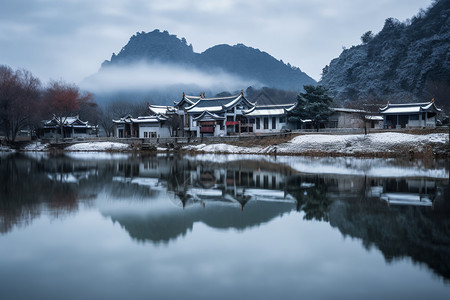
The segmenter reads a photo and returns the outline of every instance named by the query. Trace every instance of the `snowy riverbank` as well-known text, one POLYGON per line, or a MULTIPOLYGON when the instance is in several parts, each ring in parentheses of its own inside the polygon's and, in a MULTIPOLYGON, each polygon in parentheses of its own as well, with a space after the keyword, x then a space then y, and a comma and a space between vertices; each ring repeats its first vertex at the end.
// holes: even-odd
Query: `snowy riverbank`
POLYGON ((336 135, 318 134, 302 135, 295 137, 290 141, 285 143, 263 147, 258 146, 246 147, 223 144, 209 144, 191 145, 183 147, 183 150, 190 151, 208 153, 240 153, 269 154, 304 155, 332 155, 377 156, 395 156, 404 154, 419 155, 434 155, 436 149, 443 148, 448 141, 448 134, 444 133, 440 133, 421 135, 388 132, 386 133, 377 133, 365 135, 336 135))
MULTIPOLYGON (((258 145, 258 139, 252 139, 248 141, 249 146, 240 146, 222 143, 190 145, 183 146, 181 150, 185 152, 206 153, 255 154, 302 155, 329 156, 352 156, 389 157, 410 155, 416 157, 430 157, 436 155, 446 155, 446 143, 448 143, 448 133, 438 133, 419 135, 391 132, 385 133, 374 133, 366 135, 359 134, 353 135, 309 134, 294 137, 290 141, 267 146, 267 141, 258 145)), ((93 152, 126 152, 140 149, 127 144, 119 142, 111 142, 82 142, 68 146, 62 151, 73 152, 93 152)), ((33 142, 24 147, 21 151, 29 151, 42 152, 50 150, 50 145, 39 142, 33 142)), ((170 151, 166 148, 155 148, 159 152, 170 151)), ((0 151, 11 151, 11 148, 3 146, 0 151)))
MULTIPOLYGON (((80 152, 78 151, 87 152, 110 152, 127 151, 131 151, 132 147, 129 144, 117 142, 100 142, 82 142, 70 145, 65 148, 64 147, 64 151, 73 152, 80 152)), ((50 148, 50 144, 38 142, 33 142, 24 147, 22 150, 28 152, 36 152, 49 151, 51 147, 50 148)))

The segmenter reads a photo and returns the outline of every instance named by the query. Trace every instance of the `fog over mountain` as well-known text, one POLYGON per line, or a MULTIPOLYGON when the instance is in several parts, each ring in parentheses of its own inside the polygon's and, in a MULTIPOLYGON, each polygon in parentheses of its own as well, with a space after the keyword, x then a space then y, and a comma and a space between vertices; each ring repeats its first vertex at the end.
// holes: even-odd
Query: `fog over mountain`
POLYGON ((380 102, 404 102, 429 101, 434 97, 438 105, 450 110, 450 0, 439 0, 434 2, 432 6, 425 11, 423 10, 409 20, 402 22, 392 18, 386 19, 383 29, 375 36, 369 32, 362 36, 362 44, 343 50, 339 57, 331 61, 329 65, 324 68, 321 83, 330 89, 336 101, 342 104, 368 99, 380 102))
POLYGON ((208 49, 202 53, 194 53, 192 45, 188 45, 185 39, 172 35, 165 31, 154 30, 148 33, 142 32, 132 36, 127 44, 122 48, 118 54, 113 53, 111 59, 104 61, 98 73, 86 78, 82 84, 84 88, 91 90, 96 94, 100 101, 120 95, 128 97, 132 100, 138 100, 142 98, 149 98, 153 103, 168 104, 181 97, 183 91, 189 94, 199 94, 205 91, 209 97, 224 91, 239 91, 250 86, 255 88, 268 87, 283 90, 300 91, 305 84, 317 84, 314 80, 299 69, 276 59, 267 53, 241 44, 233 46, 225 45, 218 45, 208 49))

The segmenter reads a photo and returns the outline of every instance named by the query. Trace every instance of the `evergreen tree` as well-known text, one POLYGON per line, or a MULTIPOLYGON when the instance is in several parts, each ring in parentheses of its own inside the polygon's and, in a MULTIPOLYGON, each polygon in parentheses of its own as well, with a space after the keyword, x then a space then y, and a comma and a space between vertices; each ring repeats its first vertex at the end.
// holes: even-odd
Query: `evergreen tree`
POLYGON ((372 32, 373 31, 368 31, 361 36, 361 40, 363 44, 367 44, 369 42, 373 39, 374 35, 372 32))
POLYGON ((296 107, 290 112, 289 121, 294 122, 298 122, 301 120, 311 120, 315 128, 319 131, 320 124, 327 121, 329 117, 333 112, 331 108, 331 104, 333 99, 328 95, 328 91, 325 87, 320 85, 316 86, 310 85, 305 85, 304 87, 305 93, 300 93, 297 97, 298 102, 296 107))

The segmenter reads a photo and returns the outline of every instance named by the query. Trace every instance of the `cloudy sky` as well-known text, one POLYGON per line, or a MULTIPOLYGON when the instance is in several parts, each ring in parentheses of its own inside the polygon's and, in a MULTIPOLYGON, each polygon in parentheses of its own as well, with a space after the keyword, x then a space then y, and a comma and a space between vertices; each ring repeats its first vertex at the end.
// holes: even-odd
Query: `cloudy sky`
POLYGON ((102 62, 110 57, 113 52, 118 53, 134 33, 143 31, 149 32, 155 29, 165 30, 180 37, 185 37, 188 43, 192 43, 195 52, 201 52, 217 44, 233 44, 241 43, 267 52, 273 56, 300 68, 317 81, 323 67, 340 54, 343 47, 349 47, 360 43, 360 35, 369 30, 377 33, 382 27, 386 18, 393 17, 403 21, 431 5, 431 0, 292 0, 132 0, 0 0, 0 63, 15 68, 26 68, 45 82, 50 79, 79 83, 86 77, 97 72, 102 62))

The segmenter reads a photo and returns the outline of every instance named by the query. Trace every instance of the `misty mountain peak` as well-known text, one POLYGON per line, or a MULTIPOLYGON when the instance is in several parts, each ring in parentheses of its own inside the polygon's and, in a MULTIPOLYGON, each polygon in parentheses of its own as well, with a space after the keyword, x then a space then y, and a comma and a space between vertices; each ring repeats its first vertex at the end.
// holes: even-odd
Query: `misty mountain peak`
POLYGON ((129 42, 125 45, 117 55, 113 54, 110 61, 106 61, 101 65, 104 67, 145 61, 149 62, 156 61, 160 62, 181 63, 191 62, 194 58, 195 55, 193 51, 192 45, 187 45, 186 39, 184 38, 179 39, 176 35, 172 35, 167 31, 161 31, 157 29, 148 33, 143 32, 138 32, 130 38, 129 42))
POLYGON ((267 53, 254 48, 239 44, 232 46, 225 44, 213 46, 200 54, 193 51, 192 45, 188 45, 185 38, 180 38, 166 31, 155 30, 149 33, 139 32, 132 36, 128 42, 117 55, 113 54, 110 61, 104 62, 100 71, 104 71, 113 66, 125 66, 143 62, 150 63, 159 63, 207 72, 212 76, 219 71, 241 78, 243 82, 257 82, 264 86, 297 91, 301 90, 304 85, 317 84, 314 80, 299 69, 276 59, 267 53))

